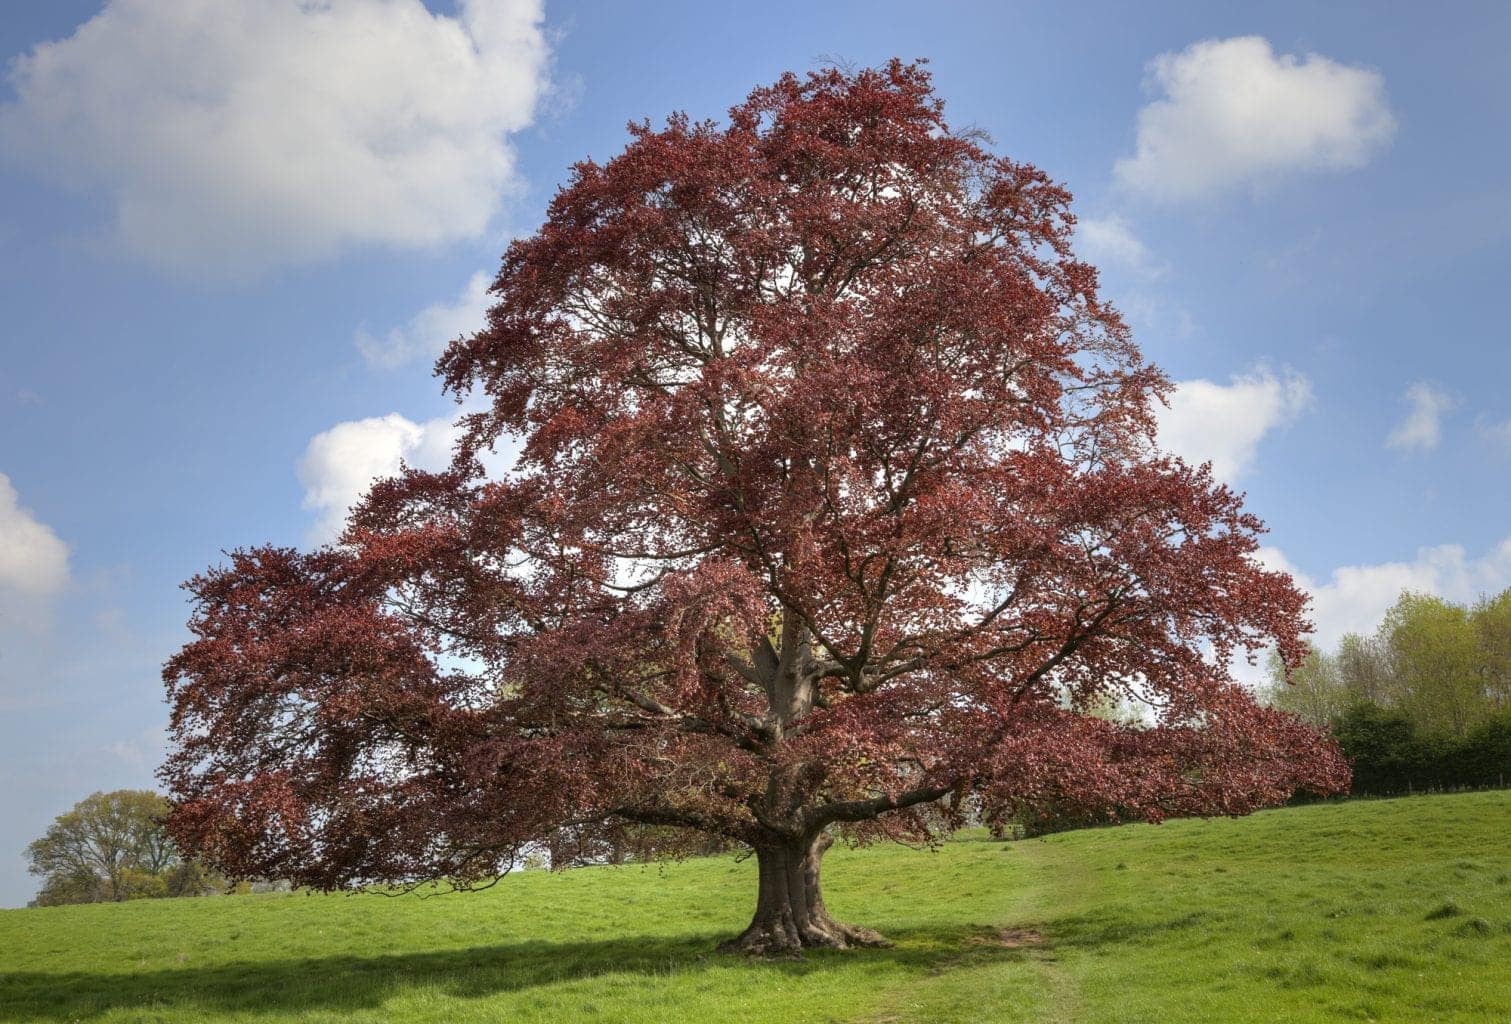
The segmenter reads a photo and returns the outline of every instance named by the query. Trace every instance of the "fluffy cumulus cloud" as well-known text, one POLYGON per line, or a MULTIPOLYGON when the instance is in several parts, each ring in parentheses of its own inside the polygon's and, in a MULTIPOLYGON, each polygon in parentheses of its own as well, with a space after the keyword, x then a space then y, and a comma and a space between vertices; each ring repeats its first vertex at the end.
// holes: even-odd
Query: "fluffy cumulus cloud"
POLYGON ((1127 220, 1120 216, 1114 215, 1106 218, 1081 218, 1076 227, 1075 236, 1080 255, 1094 264, 1119 266, 1149 278, 1161 277, 1167 269, 1135 234, 1127 220))
POLYGON ((1456 401, 1448 392, 1427 382, 1417 382, 1408 388, 1404 397, 1408 410, 1406 417, 1387 437, 1387 445, 1405 451, 1431 451, 1441 443, 1443 416, 1455 407, 1456 401))
POLYGON ((487 291, 493 278, 485 272, 477 272, 471 279, 460 295, 451 303, 435 303, 417 314, 405 325, 393 328, 380 338, 373 335, 364 327, 356 331, 355 342, 359 350, 370 363, 384 367, 394 367, 418 358, 434 358, 454 339, 478 331, 482 326, 491 301, 487 291))
POLYGON ((1320 55, 1276 54, 1266 38, 1251 36, 1197 42, 1181 52, 1161 54, 1149 64, 1149 83, 1160 95, 1138 114, 1136 151, 1116 164, 1115 177, 1127 188, 1163 201, 1196 198, 1247 185, 1262 185, 1293 171, 1342 171, 1362 166, 1393 137, 1397 124, 1388 104, 1383 77, 1375 70, 1342 64, 1320 55))
MULTIPOLYGON (((424 470, 439 470, 448 466, 461 433, 457 420, 441 417, 419 423, 397 413, 340 423, 312 438, 296 470, 304 492, 303 506, 317 515, 306 536, 312 544, 332 542, 340 535, 348 512, 375 480, 397 474, 403 466, 424 470)), ((518 444, 506 436, 496 450, 481 453, 479 459, 486 474, 497 479, 511 471, 518 453, 518 444)))
POLYGON ((1315 579, 1291 564, 1280 549, 1263 548, 1259 556, 1267 565, 1288 571, 1312 598, 1311 615, 1317 629, 1312 641, 1324 649, 1332 649, 1345 633, 1371 633, 1404 590, 1433 594, 1456 602, 1471 602, 1483 595, 1497 593, 1511 586, 1511 536, 1484 554, 1473 558, 1463 546, 1450 544, 1420 549, 1412 560, 1338 567, 1326 580, 1315 579))
POLYGON ((32 512, 21 505, 17 492, 6 475, 0 473, 0 597, 6 592, 24 597, 40 597, 57 593, 67 584, 69 576, 67 545, 46 525, 38 520, 32 512))
POLYGON ((1313 396, 1309 380, 1293 371, 1280 376, 1263 367, 1248 374, 1235 376, 1225 385, 1202 379, 1179 382, 1168 406, 1158 413, 1158 435, 1161 446, 1193 463, 1210 462, 1218 479, 1235 482, 1252 468, 1261 439, 1269 432, 1291 422, 1311 404, 1313 396))
POLYGON ((385 416, 342 422, 312 438, 296 471, 304 490, 304 507, 315 512, 318 518, 308 533, 311 543, 332 542, 341 532, 348 509, 363 495, 374 480, 398 473, 403 465, 421 469, 441 469, 448 463, 459 432, 452 420, 441 418, 419 424, 395 412, 385 416))
POLYGON ((429 247, 479 235, 495 216, 516 175, 509 135, 529 125, 545 87, 548 59, 539 0, 460 0, 455 17, 433 13, 419 0, 222 0, 216 3, 113 0, 66 39, 44 43, 12 62, 9 77, 16 97, 0 109, 0 148, 42 175, 109 198, 115 243, 161 266, 196 275, 234 275, 330 257, 350 245, 429 247))

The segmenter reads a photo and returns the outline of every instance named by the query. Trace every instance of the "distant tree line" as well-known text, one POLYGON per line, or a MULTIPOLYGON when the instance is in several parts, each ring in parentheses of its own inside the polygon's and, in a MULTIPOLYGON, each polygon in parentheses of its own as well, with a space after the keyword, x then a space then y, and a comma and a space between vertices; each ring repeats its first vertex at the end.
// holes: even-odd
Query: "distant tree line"
POLYGON ((170 808, 166 799, 153 791, 120 790, 90 795, 56 819, 43 836, 30 844, 26 850, 30 873, 43 877, 43 885, 31 905, 40 906, 202 895, 228 890, 230 883, 195 860, 180 856, 160 822, 170 808))
POLYGON ((1372 636, 1346 634, 1332 653, 1314 649, 1286 684, 1279 660, 1272 661, 1269 704, 1293 712, 1313 725, 1330 727, 1353 766, 1353 793, 1384 795, 1420 790, 1501 786, 1511 779, 1511 591, 1470 604, 1456 604, 1433 596, 1404 592, 1372 636))

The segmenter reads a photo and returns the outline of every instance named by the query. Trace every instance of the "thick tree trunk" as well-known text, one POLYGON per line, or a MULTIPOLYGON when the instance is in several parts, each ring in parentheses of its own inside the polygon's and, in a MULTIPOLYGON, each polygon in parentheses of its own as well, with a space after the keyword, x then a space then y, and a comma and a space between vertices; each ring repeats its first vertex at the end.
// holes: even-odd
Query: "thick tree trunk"
POLYGON ((830 917, 823 903, 820 881, 821 859, 834 840, 822 833, 810 840, 795 842, 774 841, 756 847, 759 876, 758 902, 753 921, 741 935, 720 945, 721 950, 759 956, 798 956, 804 948, 848 948, 854 946, 888 946, 887 940, 870 929, 843 924, 830 917))

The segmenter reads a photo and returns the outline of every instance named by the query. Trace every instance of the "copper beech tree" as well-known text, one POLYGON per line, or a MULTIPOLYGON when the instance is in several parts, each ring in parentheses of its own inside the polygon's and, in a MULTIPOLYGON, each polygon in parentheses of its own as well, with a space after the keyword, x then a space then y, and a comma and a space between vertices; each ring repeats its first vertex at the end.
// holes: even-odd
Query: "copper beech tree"
POLYGON ((1336 792, 1348 774, 1331 743, 1286 715, 1259 707, 1228 675, 1229 660, 1273 643, 1292 664, 1303 656, 1304 600, 1287 577, 1255 562, 1257 521, 1226 486, 1155 447, 1152 412, 1170 385, 1139 353, 1117 312, 1098 297, 1095 269, 1073 258, 1068 193, 1031 166, 992 155, 976 135, 950 130, 924 68, 895 62, 883 68, 784 77, 733 109, 724 125, 673 116, 661 130, 633 124, 627 149, 608 163, 579 163, 539 231, 507 250, 484 330, 453 342, 437 366, 448 390, 477 402, 448 471, 411 471, 374 485, 337 544, 308 553, 264 546, 192 580, 194 639, 166 665, 176 747, 161 773, 177 804, 170 825, 177 843, 233 875, 281 876, 312 887, 491 879, 526 851, 548 849, 557 865, 726 843, 754 851, 760 877, 754 920, 729 947, 761 954, 882 942, 879 934, 831 918, 820 891, 820 859, 835 840, 928 839, 971 820, 999 823, 1044 809, 1121 819, 1244 813, 1305 789, 1336 792), (1125 697, 1152 709, 1142 724, 1112 722, 1095 711, 1125 697), (518 442, 513 471, 486 475, 479 455, 518 442))

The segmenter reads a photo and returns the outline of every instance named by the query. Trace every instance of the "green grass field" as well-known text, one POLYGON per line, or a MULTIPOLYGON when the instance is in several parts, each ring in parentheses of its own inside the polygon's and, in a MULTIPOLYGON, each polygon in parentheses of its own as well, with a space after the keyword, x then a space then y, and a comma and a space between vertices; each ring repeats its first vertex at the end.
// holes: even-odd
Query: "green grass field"
POLYGON ((412 897, 273 895, 0 911, 0 1020, 58 1022, 338 1021, 931 1022, 965 1021, 1110 1022, 1511 1021, 1511 791, 1310 806, 1223 820, 1098 829, 1006 844, 970 834, 933 853, 893 847, 831 853, 826 864, 826 896, 835 916, 877 927, 896 941, 895 949, 811 954, 802 962, 744 962, 710 951, 746 923, 754 896, 754 864, 720 857, 672 865, 518 874, 485 893, 412 897))

